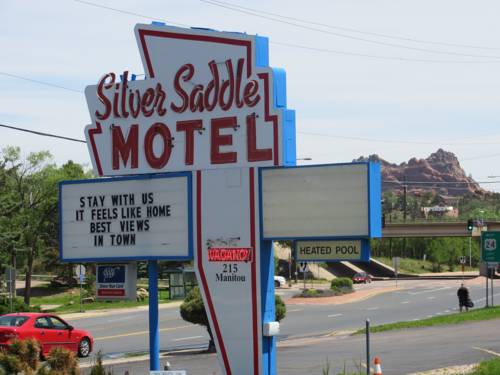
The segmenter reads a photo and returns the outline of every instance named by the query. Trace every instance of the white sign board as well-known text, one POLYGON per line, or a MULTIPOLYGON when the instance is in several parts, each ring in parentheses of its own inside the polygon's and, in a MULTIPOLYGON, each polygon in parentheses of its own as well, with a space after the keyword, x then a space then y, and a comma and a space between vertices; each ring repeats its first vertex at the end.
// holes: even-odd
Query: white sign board
POLYGON ((139 178, 121 178, 62 182, 60 186, 60 248, 62 261, 93 261, 117 259, 140 259, 161 258, 190 259, 192 252, 192 241, 190 237, 191 219, 191 183, 190 173, 139 178))
POLYGON ((129 72, 123 72, 121 82, 119 74, 108 73, 95 85, 86 87, 85 93, 92 122, 85 130, 87 141, 95 172, 100 176, 153 173, 173 171, 199 170, 228 167, 275 166, 283 164, 282 131, 283 112, 274 108, 272 92, 273 80, 272 69, 266 66, 256 66, 255 36, 233 33, 227 34, 162 26, 136 25, 136 36, 148 80, 132 81, 129 72))
POLYGON ((376 181, 371 182, 369 169, 379 165, 364 163, 313 166, 288 168, 266 168, 261 170, 261 177, 263 220, 263 234, 265 239, 271 239, 361 237, 377 236, 381 234, 380 199, 380 177, 373 173, 373 177, 378 179, 378 186, 376 181), (370 207, 370 194, 374 197, 370 207))
POLYGON ((80 264, 74 267, 74 271, 75 277, 80 278, 81 276, 85 276, 86 270, 85 266, 80 264))
POLYGON ((393 257, 393 267, 395 270, 397 272, 399 268, 400 264, 400 259, 402 258, 398 257, 393 257))

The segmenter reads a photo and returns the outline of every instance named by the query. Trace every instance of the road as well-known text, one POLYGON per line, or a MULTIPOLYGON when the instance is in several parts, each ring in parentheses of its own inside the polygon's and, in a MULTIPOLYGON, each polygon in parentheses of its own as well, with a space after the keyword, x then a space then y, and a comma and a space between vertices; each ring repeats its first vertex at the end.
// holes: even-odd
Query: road
MULTIPOLYGON (((453 326, 433 327, 373 334, 371 341, 373 355, 380 356, 384 375, 401 375, 443 367, 474 363, 495 356, 500 356, 500 343, 497 330, 492 328, 498 326, 498 320, 471 323, 453 326)), ((288 375, 319 374, 327 361, 331 364, 331 374, 339 374, 346 365, 348 374, 364 365, 365 351, 365 343, 363 335, 351 336, 339 336, 285 341, 278 344, 278 373, 288 375)), ((163 357, 160 362, 163 367, 168 360, 173 370, 186 370, 189 375, 221 375, 216 356, 207 354, 182 354, 163 357)), ((148 362, 143 360, 138 362, 113 365, 114 374, 121 375, 127 370, 132 375, 148 375, 148 362)), ((81 374, 88 375, 88 369, 81 374)))
MULTIPOLYGON (((335 331, 353 330, 364 327, 366 318, 370 318, 373 325, 397 321, 419 319, 457 311, 456 291, 461 281, 452 281, 403 281, 399 283, 399 290, 389 292, 358 302, 341 305, 289 305, 286 319, 281 323, 281 333, 277 340, 281 341, 318 336, 335 331)), ((87 329, 93 333, 96 342, 95 351, 100 350, 108 357, 119 357, 125 352, 148 352, 148 318, 147 309, 124 313, 118 312, 113 315, 69 320, 75 326, 87 329)), ((178 308, 165 308, 160 310, 160 344, 162 350, 204 347, 209 339, 204 327, 196 326, 183 321, 180 317, 178 308)), ((466 282, 476 306, 484 306, 484 287, 478 280, 466 282)), ((394 281, 387 282, 383 281, 367 285, 356 286, 361 290, 383 285, 394 286, 394 281)), ((297 292, 284 289, 278 292, 286 298, 297 292)), ((500 288, 498 293, 494 293, 499 302, 500 288)))

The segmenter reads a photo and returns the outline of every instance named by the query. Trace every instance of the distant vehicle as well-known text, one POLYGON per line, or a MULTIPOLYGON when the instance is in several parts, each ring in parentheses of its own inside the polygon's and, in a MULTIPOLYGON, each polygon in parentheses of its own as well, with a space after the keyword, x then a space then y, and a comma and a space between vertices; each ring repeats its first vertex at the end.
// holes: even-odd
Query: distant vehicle
POLYGON ((93 337, 88 331, 76 329, 62 319, 52 314, 36 313, 13 313, 0 316, 0 348, 8 346, 16 339, 22 339, 33 338, 39 342, 41 347, 41 354, 43 357, 47 356, 52 348, 57 347, 63 347, 76 353, 80 357, 87 357, 93 351, 93 337))
POLYGON ((370 275, 365 272, 358 272, 360 273, 356 273, 352 278, 353 283, 371 283, 372 280, 370 275))
POLYGON ((286 279, 284 277, 280 276, 274 276, 274 281, 275 287, 285 287, 286 285, 286 279))

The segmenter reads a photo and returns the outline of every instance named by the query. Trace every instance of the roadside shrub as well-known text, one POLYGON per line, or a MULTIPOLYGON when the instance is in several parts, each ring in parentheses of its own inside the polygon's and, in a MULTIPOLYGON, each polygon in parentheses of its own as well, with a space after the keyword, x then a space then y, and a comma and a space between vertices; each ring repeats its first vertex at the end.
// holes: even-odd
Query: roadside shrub
MULTIPOLYGON (((180 307, 180 314, 183 319, 191 323, 201 325, 206 327, 210 337, 209 346, 207 351, 211 352, 215 352, 215 345, 205 309, 203 300, 198 286, 190 290, 180 307)), ((285 318, 286 314, 286 306, 280 296, 275 295, 275 303, 276 321, 279 321, 285 318)))
POLYGON ((14 355, 4 352, 0 352, 0 366, 6 374, 17 374, 23 371, 24 369, 21 360, 14 355))
POLYGON ((8 350, 9 354, 16 356, 20 361, 24 371, 28 373, 36 370, 39 364, 40 352, 40 346, 38 342, 34 339, 30 338, 31 339, 19 340, 14 340, 10 346, 8 350))
POLYGON ((493 359, 480 362, 478 366, 474 369, 471 375, 488 375, 499 374, 500 372, 500 360, 499 358, 495 358, 493 359))
POLYGON ((347 289, 349 290, 353 288, 353 283, 351 279, 350 278, 340 277, 342 278, 337 278, 332 280, 331 283, 331 289, 338 289, 342 290, 343 289, 347 289))
POLYGON ((207 351, 210 352, 215 352, 216 350, 215 345, 205 309, 202 297, 200 292, 199 287, 195 287, 189 291, 180 307, 180 312, 181 316, 184 320, 194 324, 205 326, 209 335, 210 339, 209 344, 207 351))
POLYGON ((101 351, 98 351, 95 356, 91 370, 89 375, 113 375, 113 371, 106 371, 103 365, 102 360, 102 355, 101 351))
POLYGON ((49 356, 48 354, 47 362, 50 368, 50 375, 77 375, 81 372, 79 372, 78 360, 76 356, 73 352, 61 347, 56 347, 50 351, 49 356))
POLYGON ((275 295, 275 311, 276 321, 280 321, 286 317, 286 306, 285 304, 279 295, 275 295))
MULTIPOLYGON (((40 312, 40 307, 38 306, 30 306, 24 303, 22 299, 18 298, 17 298, 13 300, 13 312, 40 312)), ((5 297, 0 297, 0 315, 10 313, 10 302, 9 298, 5 297)))

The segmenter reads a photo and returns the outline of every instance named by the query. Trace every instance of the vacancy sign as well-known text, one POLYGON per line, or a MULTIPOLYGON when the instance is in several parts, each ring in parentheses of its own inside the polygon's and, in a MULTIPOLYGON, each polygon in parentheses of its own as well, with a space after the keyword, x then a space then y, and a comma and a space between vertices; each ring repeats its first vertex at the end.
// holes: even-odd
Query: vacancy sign
POLYGON ((61 259, 67 261, 81 261, 121 259, 133 260, 148 259, 192 259, 191 218, 191 184, 190 175, 176 175, 147 177, 143 178, 121 178, 75 181, 65 181, 60 184, 60 201, 61 259))
POLYGON ((230 167, 275 166, 295 162, 295 151, 290 142, 290 150, 286 153, 282 140, 286 131, 281 124, 285 121, 293 122, 293 114, 275 110, 273 91, 276 79, 284 79, 284 74, 273 76, 272 69, 268 67, 267 39, 235 33, 223 33, 161 26, 137 25, 135 32, 147 79, 135 81, 129 72, 108 72, 94 85, 88 86, 85 91, 92 124, 86 127, 85 133, 94 169, 99 176, 104 176, 196 170, 230 167), (255 52, 256 48, 266 50, 265 54, 255 52))

